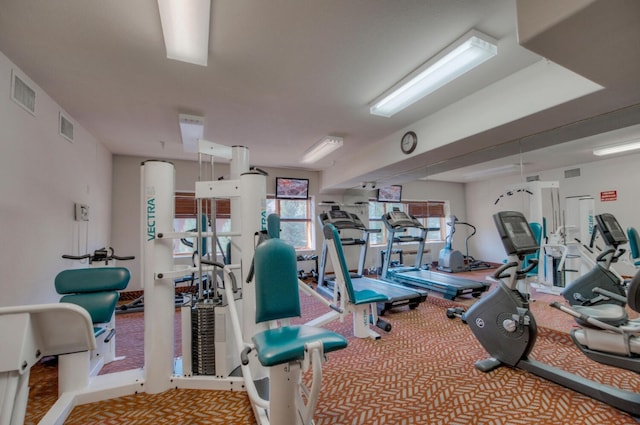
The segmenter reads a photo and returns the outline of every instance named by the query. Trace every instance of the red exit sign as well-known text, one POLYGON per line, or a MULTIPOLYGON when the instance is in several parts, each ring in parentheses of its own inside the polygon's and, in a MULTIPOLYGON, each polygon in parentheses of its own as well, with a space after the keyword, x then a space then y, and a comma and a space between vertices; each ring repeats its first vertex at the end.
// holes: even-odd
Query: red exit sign
POLYGON ((617 191, 615 190, 610 190, 608 191, 604 191, 600 192, 600 201, 602 202, 613 201, 617 201, 617 191))

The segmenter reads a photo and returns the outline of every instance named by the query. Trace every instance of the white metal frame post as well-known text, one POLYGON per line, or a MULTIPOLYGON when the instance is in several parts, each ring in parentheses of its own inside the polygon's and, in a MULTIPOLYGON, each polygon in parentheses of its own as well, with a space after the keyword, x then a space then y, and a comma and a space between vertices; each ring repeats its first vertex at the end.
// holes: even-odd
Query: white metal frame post
POLYGON ((175 169, 173 163, 162 161, 146 161, 141 164, 142 188, 142 247, 141 276, 144 287, 145 304, 144 315, 144 358, 145 391, 151 394, 163 392, 170 388, 174 357, 174 323, 175 307, 174 302, 175 292, 173 280, 169 277, 158 278, 157 271, 168 271, 173 269, 173 241, 169 239, 157 239, 158 230, 173 229, 175 180, 175 169))

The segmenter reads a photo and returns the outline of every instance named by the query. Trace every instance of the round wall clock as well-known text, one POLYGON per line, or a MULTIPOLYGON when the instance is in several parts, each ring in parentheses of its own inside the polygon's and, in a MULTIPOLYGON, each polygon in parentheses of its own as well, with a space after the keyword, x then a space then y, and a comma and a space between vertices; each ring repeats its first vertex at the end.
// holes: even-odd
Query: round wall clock
POLYGON ((403 153, 408 154, 412 153, 415 149, 417 145, 417 136, 415 132, 409 131, 402 136, 401 141, 401 149, 403 153))

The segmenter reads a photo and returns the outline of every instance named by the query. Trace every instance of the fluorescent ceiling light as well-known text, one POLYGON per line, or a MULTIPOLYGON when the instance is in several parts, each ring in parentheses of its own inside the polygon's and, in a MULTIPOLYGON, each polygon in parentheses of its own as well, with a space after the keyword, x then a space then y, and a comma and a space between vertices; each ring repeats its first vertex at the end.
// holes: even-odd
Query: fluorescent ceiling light
POLYGON ((343 145, 343 140, 341 137, 327 136, 315 143, 310 149, 306 151, 301 161, 303 163, 312 163, 317 161, 339 148, 343 145))
POLYGON ((474 68, 497 54, 497 47, 493 39, 477 31, 472 30, 418 68, 376 99, 370 107, 370 114, 390 117, 419 100, 474 68))
POLYGON ((198 140, 203 138, 204 130, 204 117, 185 114, 179 114, 179 123, 184 152, 192 152, 194 153, 198 152, 198 140))
POLYGON ((593 149, 593 154, 597 156, 603 156, 608 155, 640 149, 640 139, 634 139, 626 143, 599 148, 593 149))
POLYGON ((199 65, 207 66, 208 56, 209 29, 211 0, 158 0, 158 4, 166 50, 167 58, 199 65))

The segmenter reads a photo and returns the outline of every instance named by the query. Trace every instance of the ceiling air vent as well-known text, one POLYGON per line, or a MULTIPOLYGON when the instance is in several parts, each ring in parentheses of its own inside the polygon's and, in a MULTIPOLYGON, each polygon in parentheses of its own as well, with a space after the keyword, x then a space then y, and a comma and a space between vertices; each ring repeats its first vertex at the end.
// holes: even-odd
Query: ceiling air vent
POLYGON ((63 137, 67 139, 68 141, 73 142, 74 136, 74 126, 72 122, 64 116, 62 112, 59 112, 59 134, 63 137))
POLYGON ((564 173, 564 177, 566 178, 570 178, 579 177, 581 174, 581 169, 579 168, 574 168, 576 169, 565 170, 564 173))
POLYGON ((31 113, 35 115, 36 98, 36 94, 35 90, 28 85, 24 80, 17 76, 15 72, 12 73, 11 98, 17 103, 25 109, 31 113))
POLYGON ((539 175, 535 175, 531 176, 527 176, 526 178, 526 182, 528 182, 539 181, 540 179, 539 175))

